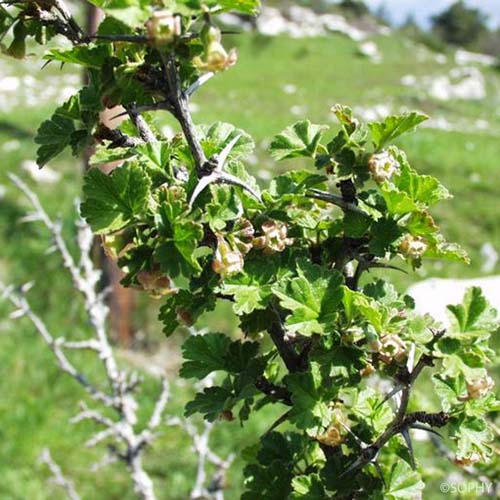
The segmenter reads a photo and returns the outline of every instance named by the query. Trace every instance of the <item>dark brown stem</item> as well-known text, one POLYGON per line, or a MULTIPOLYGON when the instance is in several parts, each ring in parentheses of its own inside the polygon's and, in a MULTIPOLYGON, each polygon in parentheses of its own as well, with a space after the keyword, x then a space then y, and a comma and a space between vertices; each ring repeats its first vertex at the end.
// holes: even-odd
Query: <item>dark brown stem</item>
POLYGON ((203 177, 203 168, 207 160, 203 150, 196 134, 195 126, 190 113, 188 99, 182 90, 178 72, 174 55, 170 53, 165 62, 165 68, 167 79, 168 87, 167 91, 169 100, 172 108, 172 113, 178 121, 182 129, 189 146, 191 152, 193 156, 196 168, 199 177, 203 177))
POLYGON ((291 345, 286 342, 284 334, 285 333, 280 320, 275 320, 268 330, 269 334, 279 353, 286 367, 291 373, 301 371, 301 363, 299 357, 291 345))
POLYGON ((256 381, 255 385, 257 389, 272 398, 280 401, 288 406, 292 406, 291 395, 290 391, 283 387, 277 385, 270 382, 263 376, 256 381))

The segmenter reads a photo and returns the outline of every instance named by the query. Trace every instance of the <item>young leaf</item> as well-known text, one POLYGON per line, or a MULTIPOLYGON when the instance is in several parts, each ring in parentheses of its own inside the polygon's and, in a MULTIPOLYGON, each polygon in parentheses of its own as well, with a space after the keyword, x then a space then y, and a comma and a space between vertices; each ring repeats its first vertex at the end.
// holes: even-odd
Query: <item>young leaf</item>
POLYGON ((492 448, 490 444, 494 437, 493 433, 490 427, 484 419, 485 418, 469 417, 464 416, 451 422, 450 436, 457 441, 457 450, 456 454, 458 459, 470 457, 473 454, 479 454, 480 460, 485 461, 492 453, 492 448))
POLYGON ((451 312, 453 324, 456 332, 464 333, 481 332, 489 332, 494 331, 498 327, 497 314, 496 310, 490 306, 479 287, 473 287, 468 289, 464 297, 462 304, 456 305, 448 305, 448 310, 451 312))
POLYGON ((429 118, 424 114, 416 112, 412 112, 397 116, 393 115, 388 117, 382 122, 372 122, 368 124, 376 151, 377 150, 383 149, 387 144, 406 132, 413 129, 422 122, 429 118))
POLYGON ((315 333, 322 334, 326 333, 331 327, 338 311, 338 307, 342 298, 342 277, 338 272, 325 270, 304 261, 298 264, 297 272, 298 277, 291 280, 287 278, 280 283, 272 287, 272 291, 280 300, 280 306, 293 312, 286 319, 286 327, 289 332, 306 336, 310 336, 315 333))
POLYGON ((270 152, 272 157, 277 160, 289 159, 299 157, 314 157, 322 135, 324 131, 328 129, 328 126, 312 124, 309 120, 302 120, 288 127, 275 137, 270 146, 270 152))
POLYGON ((85 199, 81 207, 82 215, 92 227, 93 231, 99 234, 106 234, 123 228, 137 216, 143 215, 147 209, 150 192, 150 180, 141 168, 135 163, 126 163, 111 172, 111 174, 106 174, 94 167, 86 174, 83 188, 85 199))
POLYGON ((421 493, 425 485, 424 484, 419 473, 413 470, 408 463, 402 460, 398 460, 392 467, 389 476, 386 480, 387 484, 387 488, 384 493, 384 498, 388 500, 404 500, 412 498, 421 498, 421 493))
POLYGON ((311 474, 309 475, 303 475, 294 477, 292 481, 292 486, 293 492, 290 497, 290 500, 323 500, 326 498, 325 491, 320 478, 318 474, 311 474))
POLYGON ((43 58, 52 61, 58 61, 65 63, 76 64, 90 68, 101 69, 105 59, 111 55, 111 46, 107 44, 100 44, 102 45, 94 46, 90 45, 88 46, 84 45, 76 46, 68 50, 54 49, 50 50, 43 58))

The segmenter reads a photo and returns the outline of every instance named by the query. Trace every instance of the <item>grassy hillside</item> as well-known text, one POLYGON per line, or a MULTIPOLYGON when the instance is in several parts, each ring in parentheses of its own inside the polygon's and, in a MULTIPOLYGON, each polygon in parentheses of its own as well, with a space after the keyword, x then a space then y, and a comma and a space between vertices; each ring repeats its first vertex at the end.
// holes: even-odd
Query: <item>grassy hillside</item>
MULTIPOLYGON (((195 98, 197 122, 230 121, 254 135, 259 146, 251 169, 262 182, 293 164, 273 164, 266 153, 266 146, 273 135, 295 120, 306 117, 315 122, 335 124, 329 109, 336 102, 366 109, 382 104, 396 111, 402 108, 421 109, 434 118, 443 118, 464 131, 423 129, 403 141, 415 168, 440 178, 456 196, 436 213, 449 238, 460 242, 471 253, 472 263, 469 268, 443 263, 429 264, 420 276, 479 276, 482 262, 479 252, 483 242, 490 242, 500 251, 500 219, 497 212, 499 189, 497 172, 500 167, 500 73, 492 68, 480 68, 487 82, 487 98, 477 101, 438 101, 401 84, 401 77, 410 74, 418 78, 446 73, 456 66, 451 52, 444 64, 438 63, 434 54, 397 35, 375 38, 384 60, 378 65, 358 55, 356 43, 338 34, 312 39, 267 38, 257 35, 239 35, 226 43, 239 47, 239 63, 229 71, 213 79, 195 98), (478 119, 488 121, 488 129, 472 127, 478 119)), ((88 466, 98 457, 95 451, 81 451, 80 444, 89 436, 90 428, 83 425, 73 426, 67 422, 74 413, 82 393, 54 367, 50 356, 27 322, 7 319, 8 307, 0 303, 0 498, 38 500, 58 497, 59 491, 46 484, 47 473, 35 462, 43 446, 50 446, 55 456, 82 489, 85 499, 129 499, 127 479, 118 467, 112 467, 97 478, 88 472, 88 466)), ((25 213, 26 205, 8 183, 6 172, 16 172, 32 184, 52 215, 60 214, 67 223, 73 219, 72 200, 81 191, 81 165, 67 155, 49 166, 63 175, 56 184, 36 184, 20 166, 23 161, 35 159, 33 137, 37 126, 76 81, 68 67, 62 73, 54 66, 40 72, 33 61, 16 64, 0 59, 0 87, 5 77, 19 78, 20 88, 13 91, 2 90, 2 106, 0 110, 0 185, 6 186, 6 194, 0 201, 0 280, 19 283, 35 279, 36 286, 31 295, 35 306, 58 333, 67 335, 84 327, 81 310, 74 299, 56 256, 46 254, 46 234, 40 227, 16 222, 25 213), (39 103, 36 98, 48 87, 55 89, 39 103)), ((194 474, 194 465, 185 436, 175 431, 169 432, 156 444, 148 464, 158 484, 161 498, 172 500, 185 498, 190 479, 194 474)), ((241 431, 235 423, 219 425, 217 442, 221 453, 238 452, 270 423, 265 418, 241 431)), ((150 321, 143 326, 154 343, 162 341, 162 335, 151 314, 140 314, 150 321)), ((237 464, 230 479, 227 499, 236 498, 241 483, 237 464)), ((180 388, 168 413, 178 413, 189 391, 180 388)), ((395 282, 402 289, 419 276, 394 275, 395 282)), ((214 314, 207 323, 231 328, 223 314, 214 314)), ((149 380, 145 387, 144 399, 155 391, 156 381, 149 380)), ((173 124, 166 115, 158 115, 159 125, 173 124)), ((171 356, 176 356, 177 340, 173 340, 171 356)), ((430 492, 425 498, 441 498, 430 492)))

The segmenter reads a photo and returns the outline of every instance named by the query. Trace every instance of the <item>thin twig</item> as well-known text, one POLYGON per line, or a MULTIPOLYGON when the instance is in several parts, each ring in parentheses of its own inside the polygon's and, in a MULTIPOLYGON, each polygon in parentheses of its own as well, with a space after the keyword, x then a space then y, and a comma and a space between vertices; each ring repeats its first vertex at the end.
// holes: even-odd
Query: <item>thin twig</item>
POLYGON ((369 215, 353 203, 344 200, 341 196, 330 193, 316 189, 310 189, 305 196, 312 198, 317 199, 331 203, 339 207, 344 210, 353 212, 362 215, 367 216, 369 215))
POLYGON ((63 489, 70 500, 80 500, 80 496, 76 491, 73 482, 66 478, 62 472, 60 467, 53 459, 48 448, 43 449, 39 459, 40 462, 47 465, 52 475, 52 482, 63 489))

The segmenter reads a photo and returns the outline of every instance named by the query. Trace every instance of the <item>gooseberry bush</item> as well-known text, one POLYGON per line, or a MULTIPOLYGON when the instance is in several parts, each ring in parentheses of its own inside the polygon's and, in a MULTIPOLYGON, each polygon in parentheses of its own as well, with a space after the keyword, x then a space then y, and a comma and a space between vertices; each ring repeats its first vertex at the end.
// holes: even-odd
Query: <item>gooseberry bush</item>
POLYGON ((498 325, 494 311, 476 287, 468 291, 461 305, 449 306, 450 325, 445 329, 430 317, 415 314, 412 298, 398 293, 388 282, 368 274, 375 269, 391 271, 406 262, 417 268, 427 257, 468 261, 462 248, 445 240, 428 209, 451 196, 436 178, 418 173, 393 141, 427 119, 416 111, 363 125, 347 106, 335 105, 332 110, 339 124, 335 128, 300 120, 273 137, 269 153, 276 162, 299 158, 311 168, 279 174, 263 190, 244 167, 255 146, 249 134, 229 123, 193 124, 188 99, 237 62, 237 51, 225 49, 217 18, 223 12, 257 15, 258 0, 92 0, 105 11, 96 35, 86 35, 61 0, 9 1, 0 6, 0 33, 5 54, 24 58, 27 44, 45 44, 58 34, 71 42, 70 48, 47 48, 44 60, 81 66, 87 71, 88 83, 41 124, 36 137, 40 168, 68 147, 76 156, 92 147, 91 168, 85 175, 81 213, 126 274, 122 282, 163 300, 159 319, 167 336, 183 325, 192 325, 221 301, 231 302, 243 336, 238 340, 220 332, 188 337, 183 346, 181 377, 199 379, 218 371, 220 384, 206 388, 185 406, 186 415, 202 414, 207 420, 244 421, 270 404, 280 409, 281 415, 245 454, 245 499, 420 498, 424 485, 412 448, 413 429, 442 434, 457 465, 464 467, 491 460, 493 431, 487 415, 500 410, 486 367, 493 354, 487 343, 498 325), (158 131, 154 117, 164 111, 176 118, 182 132, 169 139, 158 131), (103 109, 128 117, 114 130, 100 122, 103 109), (98 165, 119 162, 111 173, 104 173, 98 165), (392 384, 388 395, 379 390, 382 381, 392 384), (419 385, 435 397, 419 398, 419 385))

